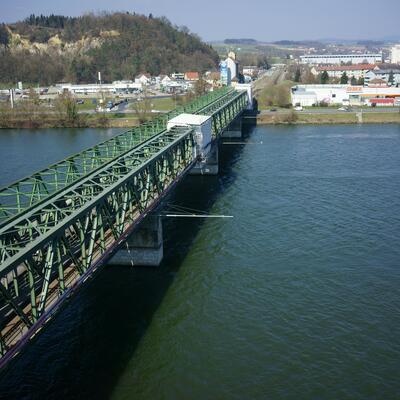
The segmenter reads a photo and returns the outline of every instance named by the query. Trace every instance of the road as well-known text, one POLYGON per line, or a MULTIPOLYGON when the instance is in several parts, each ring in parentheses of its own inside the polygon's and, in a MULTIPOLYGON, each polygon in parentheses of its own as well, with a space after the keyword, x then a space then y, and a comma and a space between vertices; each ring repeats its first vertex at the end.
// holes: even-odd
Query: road
MULTIPOLYGON (((358 113, 362 110, 362 113, 389 113, 400 112, 400 108, 398 107, 388 108, 365 108, 361 109, 355 108, 350 111, 341 111, 335 108, 315 108, 305 109, 302 111, 298 111, 298 113, 305 114, 351 114, 358 113)), ((260 113, 262 115, 277 114, 275 113, 283 114, 287 113, 291 111, 291 109, 277 109, 276 111, 266 110, 261 110, 260 113)))

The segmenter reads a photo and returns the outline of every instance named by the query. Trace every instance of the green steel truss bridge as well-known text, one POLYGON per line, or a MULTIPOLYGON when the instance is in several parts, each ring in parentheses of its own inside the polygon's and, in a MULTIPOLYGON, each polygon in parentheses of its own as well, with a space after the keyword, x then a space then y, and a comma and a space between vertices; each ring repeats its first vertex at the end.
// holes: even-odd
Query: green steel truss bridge
POLYGON ((215 140, 248 106, 247 91, 237 91, 227 87, 200 97, 187 106, 179 108, 68 158, 0 190, 0 367, 16 355, 21 349, 53 315, 66 298, 108 260, 138 224, 194 165, 197 160, 193 128, 186 126, 166 130, 168 120, 183 113, 212 116, 212 133, 215 140))

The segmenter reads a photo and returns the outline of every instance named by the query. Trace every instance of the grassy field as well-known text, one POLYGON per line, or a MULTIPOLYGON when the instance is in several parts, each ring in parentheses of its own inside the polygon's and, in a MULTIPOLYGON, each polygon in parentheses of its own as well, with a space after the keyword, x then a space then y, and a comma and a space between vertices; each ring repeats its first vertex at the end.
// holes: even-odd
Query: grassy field
MULTIPOLYGON (((344 113, 310 114, 299 112, 289 111, 286 113, 279 113, 263 114, 258 116, 257 120, 259 124, 338 124, 354 124, 359 123, 358 119, 355 113, 344 113)), ((363 123, 374 123, 378 124, 389 123, 400 123, 400 113, 396 112, 391 113, 363 113, 363 123)))
POLYGON ((167 97, 165 98, 161 98, 149 99, 150 105, 153 110, 165 111, 169 111, 177 107, 176 106, 174 99, 171 97, 167 97))
POLYGON ((262 110, 270 109, 272 107, 280 107, 285 106, 291 104, 290 93, 290 88, 293 86, 294 82, 287 80, 285 80, 276 84, 268 84, 262 89, 258 93, 257 97, 259 109, 262 110))

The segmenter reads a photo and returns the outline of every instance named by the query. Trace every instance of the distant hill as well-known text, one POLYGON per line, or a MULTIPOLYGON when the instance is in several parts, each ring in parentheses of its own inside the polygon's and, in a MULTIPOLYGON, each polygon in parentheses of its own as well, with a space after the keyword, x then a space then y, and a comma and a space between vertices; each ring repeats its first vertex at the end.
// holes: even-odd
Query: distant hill
POLYGON ((285 46, 295 46, 316 47, 320 47, 322 44, 320 42, 316 41, 305 40, 301 41, 287 40, 279 40, 281 41, 277 41, 273 42, 274 45, 285 46))
POLYGON ((94 82, 98 71, 102 72, 103 81, 109 81, 134 78, 138 73, 149 73, 153 75, 178 71, 203 71, 217 67, 219 60, 218 55, 210 45, 204 43, 187 29, 174 26, 165 18, 154 18, 151 14, 148 16, 126 13, 101 14, 101 15, 90 14, 75 18, 55 15, 45 16, 32 15, 23 21, 12 24, 0 25, 0 82, 15 82, 20 81, 38 83, 46 85, 61 81, 82 82, 94 82))
POLYGON ((245 38, 241 38, 243 39, 226 39, 224 40, 224 44, 247 45, 255 45, 259 42, 257 40, 253 39, 245 38))

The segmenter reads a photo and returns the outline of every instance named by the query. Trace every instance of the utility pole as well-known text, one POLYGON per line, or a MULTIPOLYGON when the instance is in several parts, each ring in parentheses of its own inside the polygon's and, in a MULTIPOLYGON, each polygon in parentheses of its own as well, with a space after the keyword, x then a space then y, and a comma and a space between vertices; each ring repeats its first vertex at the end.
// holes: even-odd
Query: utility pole
POLYGON ((12 110, 14 107, 14 91, 13 89, 9 89, 10 98, 11 108, 12 110))
POLYGON ((100 87, 101 98, 101 102, 103 106, 104 100, 104 94, 102 90, 101 72, 98 72, 98 79, 100 87))

